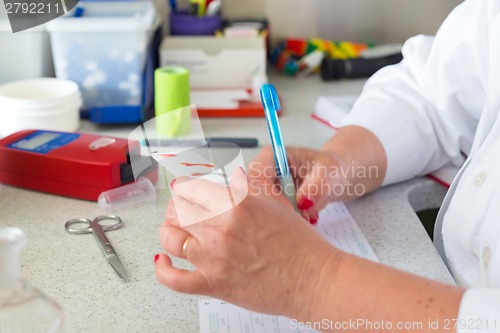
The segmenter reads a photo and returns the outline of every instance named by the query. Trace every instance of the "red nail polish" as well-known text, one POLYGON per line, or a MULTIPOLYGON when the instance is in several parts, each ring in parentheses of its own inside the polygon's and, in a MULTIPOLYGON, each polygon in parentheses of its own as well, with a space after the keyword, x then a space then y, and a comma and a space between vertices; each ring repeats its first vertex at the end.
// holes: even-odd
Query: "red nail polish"
POLYGON ((154 262, 156 265, 156 263, 159 258, 159 254, 156 254, 154 257, 154 262))
POLYGON ((314 204, 314 202, 307 198, 302 198, 300 202, 298 204, 298 208, 301 210, 306 210, 312 208, 314 204))
POLYGON ((310 217, 309 222, 311 222, 309 223, 313 225, 317 224, 318 220, 318 217, 310 217))
POLYGON ((173 186, 177 179, 176 178, 172 180, 170 184, 170 188, 173 188, 173 186))

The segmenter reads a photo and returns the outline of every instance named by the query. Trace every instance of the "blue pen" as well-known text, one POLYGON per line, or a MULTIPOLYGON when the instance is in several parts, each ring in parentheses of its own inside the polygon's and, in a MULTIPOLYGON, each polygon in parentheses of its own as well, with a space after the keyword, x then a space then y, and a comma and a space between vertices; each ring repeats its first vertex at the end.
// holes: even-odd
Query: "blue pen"
POLYGON ((177 11, 177 7, 176 0, 169 0, 170 2, 171 11, 172 13, 176 13, 177 11))
POLYGON ((282 190, 287 198, 292 204, 295 210, 297 210, 296 199, 296 191, 292 175, 291 174, 285 147, 283 141, 278 120, 278 112, 281 108, 280 102, 275 87, 271 84, 263 84, 260 90, 261 101, 263 106, 273 149, 277 171, 282 190))
POLYGON ((74 17, 77 17, 78 18, 83 16, 84 14, 85 9, 82 7, 76 7, 74 13, 74 17))

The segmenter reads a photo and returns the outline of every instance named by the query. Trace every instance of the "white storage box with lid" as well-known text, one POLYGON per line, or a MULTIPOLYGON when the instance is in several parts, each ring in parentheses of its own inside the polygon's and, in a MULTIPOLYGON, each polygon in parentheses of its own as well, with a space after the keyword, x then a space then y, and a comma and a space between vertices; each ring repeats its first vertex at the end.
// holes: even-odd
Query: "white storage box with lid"
POLYGON ((207 36, 166 36, 163 41, 160 48, 160 66, 181 66, 190 69, 190 84, 192 88, 252 88, 252 76, 258 73, 266 74, 266 56, 265 39, 261 37, 235 38, 222 38, 207 36))
POLYGON ((91 2, 85 2, 81 1, 75 9, 83 10, 83 16, 75 17, 74 10, 64 16, 49 22, 47 26, 50 36, 56 74, 58 78, 68 79, 78 83, 82 94, 84 110, 90 110, 101 107, 136 107, 140 109, 142 102, 143 73, 146 61, 148 44, 156 17, 155 6, 150 1, 132 2, 107 1, 91 2))
POLYGON ((10 24, 6 15, 0 15, 0 48, 1 52, 0 71, 0 84, 6 83, 12 81, 49 76, 53 76, 54 74, 49 38, 48 34, 42 26, 38 26, 28 30, 16 33, 12 32, 10 24))

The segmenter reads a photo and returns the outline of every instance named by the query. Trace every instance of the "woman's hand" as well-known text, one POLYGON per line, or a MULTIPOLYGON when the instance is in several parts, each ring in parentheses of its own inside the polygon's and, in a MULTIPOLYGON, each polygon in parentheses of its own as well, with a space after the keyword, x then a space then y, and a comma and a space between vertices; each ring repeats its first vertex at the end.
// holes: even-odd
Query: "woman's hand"
MULTIPOLYGON (((387 167, 387 160, 384 148, 379 140, 369 130, 356 126, 347 126, 339 129, 333 137, 319 150, 300 148, 287 148, 290 170, 295 181, 297 190, 296 201, 303 217, 313 223, 317 222, 319 211, 332 201, 348 201, 361 196, 378 188, 384 179, 387 167)), ((255 183, 260 183, 266 193, 279 193, 279 182, 277 177, 274 156, 271 147, 266 147, 249 166, 250 187, 259 187, 255 183)))
MULTIPOLYGON (((301 212, 302 216, 313 224, 318 221, 318 213, 322 209, 330 202, 341 198, 345 192, 347 180, 342 170, 341 162, 334 154, 323 151, 301 148, 287 148, 287 153, 289 162, 290 170, 296 184, 297 192, 296 199, 298 208, 301 212)), ((272 149, 269 146, 264 148, 258 156, 249 166, 250 188, 256 188, 261 187, 267 194, 280 194, 279 180, 276 174, 276 166, 272 149)))
POLYGON ((237 205, 221 213, 220 207, 227 205, 226 201, 228 188, 200 179, 185 181, 179 180, 174 183, 175 197, 170 201, 167 213, 167 218, 160 231, 161 243, 167 253, 177 257, 183 257, 183 246, 186 257, 196 268, 193 272, 175 268, 168 255, 159 255, 156 264, 156 272, 158 280, 169 288, 180 292, 206 295, 226 300, 230 302, 256 311, 293 316, 305 313, 317 293, 315 281, 325 267, 333 268, 332 258, 339 252, 329 245, 317 232, 286 204, 278 199, 253 192, 245 196, 246 175, 242 172, 237 172, 232 176, 231 192, 241 199, 237 205))

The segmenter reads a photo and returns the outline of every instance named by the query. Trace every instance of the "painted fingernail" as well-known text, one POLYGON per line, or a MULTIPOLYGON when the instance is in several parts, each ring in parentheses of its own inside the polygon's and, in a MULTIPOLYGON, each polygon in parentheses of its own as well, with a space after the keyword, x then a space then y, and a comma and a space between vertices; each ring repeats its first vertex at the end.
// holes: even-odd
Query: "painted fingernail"
POLYGON ((311 222, 309 223, 313 225, 317 224, 319 217, 315 216, 317 217, 310 217, 309 222, 311 222))
POLYGON ((154 257, 154 262, 156 265, 156 263, 159 258, 159 254, 156 254, 154 257))
POLYGON ((173 188, 174 184, 175 183, 177 179, 176 178, 172 180, 170 184, 170 188, 173 188))
POLYGON ((298 204, 298 208, 301 210, 306 210, 311 208, 314 204, 315 203, 311 200, 307 198, 302 198, 298 204))
POLYGON ((240 167, 241 170, 246 177, 247 175, 247 174, 244 168, 242 167, 240 167))

